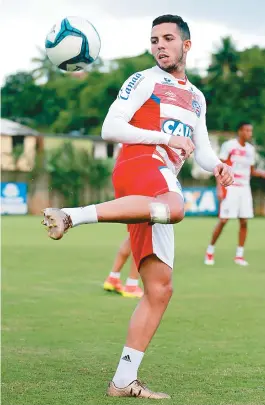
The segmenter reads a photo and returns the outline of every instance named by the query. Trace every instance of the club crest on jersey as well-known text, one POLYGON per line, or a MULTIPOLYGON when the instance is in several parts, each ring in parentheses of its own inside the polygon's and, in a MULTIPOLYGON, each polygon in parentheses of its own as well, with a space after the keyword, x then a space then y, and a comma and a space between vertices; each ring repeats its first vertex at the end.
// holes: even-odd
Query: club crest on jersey
POLYGON ((118 97, 124 100, 128 100, 129 97, 132 90, 136 88, 140 82, 144 78, 141 73, 136 73, 130 80, 126 85, 126 87, 121 89, 118 97))
POLYGON ((180 121, 170 119, 163 121, 162 130, 166 133, 172 135, 180 136, 189 137, 191 138, 193 130, 191 127, 185 124, 180 121))
POLYGON ((196 114, 198 118, 200 117, 201 113, 201 107, 198 101, 194 100, 192 102, 192 108, 193 110, 196 114))

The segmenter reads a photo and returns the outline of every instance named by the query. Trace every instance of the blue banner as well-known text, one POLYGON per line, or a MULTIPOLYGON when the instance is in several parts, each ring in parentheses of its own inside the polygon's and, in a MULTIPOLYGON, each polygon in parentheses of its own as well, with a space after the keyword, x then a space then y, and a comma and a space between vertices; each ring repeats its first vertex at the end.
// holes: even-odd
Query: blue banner
POLYGON ((185 211, 187 216, 218 216, 218 205, 219 205, 218 201, 215 187, 210 188, 208 187, 186 187, 182 189, 184 197, 185 203, 185 211))
POLYGON ((1 183, 1 214, 27 214, 28 210, 27 203, 27 183, 1 183))

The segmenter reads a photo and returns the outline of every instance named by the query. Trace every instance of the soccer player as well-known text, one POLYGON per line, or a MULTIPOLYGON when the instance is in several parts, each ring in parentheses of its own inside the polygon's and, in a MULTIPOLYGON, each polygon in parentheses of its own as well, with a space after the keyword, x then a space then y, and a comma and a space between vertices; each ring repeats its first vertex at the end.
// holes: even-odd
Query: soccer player
POLYGON ((233 176, 230 168, 218 159, 210 144, 206 124, 206 105, 204 96, 195 86, 191 84, 185 74, 186 57, 191 47, 190 33, 188 25, 180 16, 164 15, 153 20, 151 36, 151 48, 156 64, 153 68, 133 74, 123 85, 116 100, 111 106, 103 124, 102 135, 104 139, 122 143, 123 147, 114 167, 113 178, 116 200, 86 207, 57 209, 49 208, 44 210, 44 224, 48 229, 48 235, 53 239, 60 239, 67 230, 78 225, 105 222, 127 223, 130 234, 131 246, 134 259, 144 285, 144 294, 131 318, 127 337, 116 372, 108 388, 108 396, 130 396, 157 399, 169 398, 168 394, 153 392, 138 380, 138 370, 146 350, 160 323, 172 295, 172 274, 174 255, 174 239, 173 224, 180 222, 184 216, 184 206, 182 193, 176 177, 184 161, 194 150, 196 160, 201 167, 219 177, 221 185, 228 186, 233 182, 233 176))
POLYGON ((214 265, 214 256, 215 244, 221 234, 224 227, 229 219, 239 219, 239 237, 234 262, 239 265, 247 267, 248 263, 244 258, 244 249, 247 233, 247 220, 253 217, 253 206, 250 182, 250 176, 256 176, 265 178, 265 171, 254 168, 255 160, 255 148, 248 142, 252 139, 253 126, 248 122, 241 122, 238 127, 238 138, 227 141, 222 145, 220 153, 220 159, 232 167, 235 181, 228 189, 224 189, 217 177, 217 193, 220 203, 219 221, 214 229, 210 244, 207 248, 205 259, 205 264, 210 265, 214 265))
POLYGON ((128 259, 131 254, 131 248, 130 237, 128 236, 122 243, 118 251, 114 261, 112 269, 109 275, 106 279, 103 285, 104 290, 109 291, 114 291, 121 294, 123 297, 134 298, 141 298, 143 295, 143 291, 138 284, 139 274, 133 256, 131 259, 131 263, 129 277, 127 278, 125 286, 122 285, 120 277, 120 273, 124 265, 128 259))

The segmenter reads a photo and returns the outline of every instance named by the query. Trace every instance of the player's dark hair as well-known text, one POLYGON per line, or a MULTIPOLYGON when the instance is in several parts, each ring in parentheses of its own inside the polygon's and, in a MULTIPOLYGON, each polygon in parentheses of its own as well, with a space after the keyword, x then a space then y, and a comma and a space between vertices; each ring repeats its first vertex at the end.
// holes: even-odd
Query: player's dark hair
POLYGON ((188 25, 180 16, 176 15, 167 14, 165 15, 160 16, 153 20, 152 27, 159 25, 163 23, 175 23, 179 29, 181 38, 184 42, 184 40, 189 40, 190 38, 190 31, 188 25))
POLYGON ((243 121, 239 123, 237 127, 237 131, 239 131, 243 126, 248 125, 252 125, 252 123, 248 121, 243 121))

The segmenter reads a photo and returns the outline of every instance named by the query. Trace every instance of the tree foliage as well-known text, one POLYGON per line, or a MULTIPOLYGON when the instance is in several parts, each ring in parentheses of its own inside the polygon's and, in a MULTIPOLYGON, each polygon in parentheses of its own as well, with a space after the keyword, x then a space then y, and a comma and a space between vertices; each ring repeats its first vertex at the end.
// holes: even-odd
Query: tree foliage
MULTIPOLYGON (((58 133, 68 133, 72 131, 81 131, 85 134, 100 134, 102 123, 110 105, 114 101, 123 82, 132 74, 150 67, 154 64, 152 57, 148 51, 136 57, 118 59, 107 63, 100 59, 83 74, 64 74, 52 66, 43 51, 38 50, 39 55, 34 59, 36 68, 31 72, 20 72, 8 76, 2 88, 2 116, 30 124, 42 131, 58 133)), ((189 80, 205 93, 207 104, 207 122, 209 130, 223 130, 234 131, 238 123, 243 120, 250 120, 254 125, 256 142, 265 148, 265 121, 264 117, 265 101, 265 50, 257 46, 241 51, 237 50, 231 38, 227 37, 222 39, 220 46, 212 55, 210 65, 206 76, 201 77, 197 72, 188 72, 189 80)))

